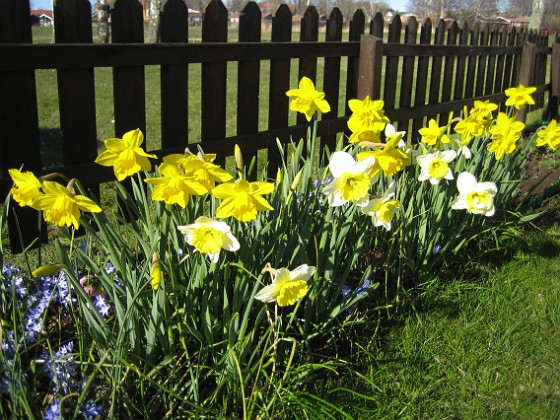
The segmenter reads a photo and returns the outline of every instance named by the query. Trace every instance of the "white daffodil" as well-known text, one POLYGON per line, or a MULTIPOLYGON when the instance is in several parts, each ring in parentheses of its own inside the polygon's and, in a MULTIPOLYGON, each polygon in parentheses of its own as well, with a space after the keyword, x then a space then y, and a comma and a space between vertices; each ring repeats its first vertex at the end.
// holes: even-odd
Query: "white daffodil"
POLYGON ((495 184, 491 182, 477 182, 475 176, 467 172, 462 172, 457 179, 457 187, 460 195, 452 202, 452 209, 457 210, 466 209, 468 213, 475 214, 482 214, 486 216, 492 216, 495 212, 495 208, 493 199, 497 192, 497 188, 495 184))
POLYGON ((404 148, 405 144, 404 140, 403 139, 406 133, 406 131, 396 131, 395 127, 391 124, 387 123, 385 127, 384 133, 386 137, 388 142, 395 137, 399 136, 399 140, 396 147, 400 148, 404 148))
POLYGON ((329 163, 329 169, 333 177, 333 181, 324 188, 323 192, 328 198, 329 205, 335 207, 351 202, 361 207, 365 206, 368 201, 370 186, 374 179, 371 174, 371 170, 375 163, 375 158, 370 156, 358 162, 348 153, 341 151, 337 151, 331 155, 329 163))
POLYGON ((276 270, 269 268, 266 270, 271 272, 273 279, 271 284, 266 286, 255 295, 255 299, 265 302, 272 302, 276 301, 279 306, 287 306, 295 304, 297 300, 302 298, 307 294, 308 290, 307 280, 314 275, 316 268, 304 264, 291 271, 287 268, 280 268, 276 270))
POLYGON ((437 151, 433 153, 418 156, 417 161, 421 168, 421 172, 418 178, 421 181, 429 180, 432 185, 437 185, 443 179, 451 180, 454 179, 449 163, 454 160, 457 155, 455 151, 451 150, 444 151, 437 151))
POLYGON ((213 219, 202 216, 195 220, 194 224, 178 226, 178 230, 183 233, 188 244, 194 246, 197 251, 207 254, 212 262, 217 262, 219 257, 219 252, 223 249, 227 251, 235 251, 239 249, 240 245, 238 241, 230 231, 230 227, 225 222, 217 221, 213 219))
POLYGON ((391 221, 394 214, 400 210, 401 206, 399 201, 393 198, 395 195, 395 185, 392 181, 388 189, 382 197, 378 198, 374 198, 369 201, 366 206, 362 208, 362 212, 367 215, 372 217, 373 224, 377 227, 382 226, 387 230, 391 230, 391 221))

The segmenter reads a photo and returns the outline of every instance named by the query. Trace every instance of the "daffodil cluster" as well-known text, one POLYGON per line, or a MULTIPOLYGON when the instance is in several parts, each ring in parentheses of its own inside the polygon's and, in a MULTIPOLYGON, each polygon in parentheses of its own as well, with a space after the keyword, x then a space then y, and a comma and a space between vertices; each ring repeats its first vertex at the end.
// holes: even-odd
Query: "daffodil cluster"
POLYGON ((20 170, 12 168, 8 170, 15 186, 11 189, 12 198, 22 207, 29 206, 39 211, 43 211, 43 216, 46 221, 62 227, 73 227, 75 230, 79 228, 81 213, 85 211, 95 213, 102 211, 100 207, 91 199, 82 195, 76 194, 74 187, 76 180, 71 180, 66 187, 56 182, 46 179, 40 180, 30 171, 21 172, 20 170))

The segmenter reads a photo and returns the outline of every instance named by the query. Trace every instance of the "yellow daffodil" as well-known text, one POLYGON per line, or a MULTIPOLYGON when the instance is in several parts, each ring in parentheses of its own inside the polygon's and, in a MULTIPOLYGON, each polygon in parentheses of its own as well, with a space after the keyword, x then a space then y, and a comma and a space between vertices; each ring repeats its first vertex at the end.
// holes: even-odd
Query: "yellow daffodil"
POLYGON ((184 235, 188 244, 194 246, 197 251, 204 254, 207 254, 210 260, 215 263, 218 261, 219 253, 222 249, 231 252, 237 251, 241 246, 235 236, 231 232, 230 227, 224 222, 201 216, 195 220, 194 224, 178 226, 178 230, 184 235))
POLYGON ((487 125, 475 117, 477 116, 472 114, 467 117, 459 121, 454 127, 454 132, 461 134, 461 144, 465 146, 469 145, 469 144, 473 138, 482 135, 485 131, 487 125))
POLYGON ((558 125, 556 120, 551 120, 548 125, 537 132, 537 136, 536 145, 541 146, 548 145, 553 151, 557 150, 560 145, 560 127, 558 125))
POLYGON ((153 290, 156 291, 159 289, 163 281, 163 273, 161 269, 160 262, 159 253, 155 252, 153 255, 151 268, 150 269, 150 280, 153 290))
POLYGON ((212 194, 216 197, 224 200, 218 208, 216 212, 216 217, 221 218, 225 218, 232 216, 243 223, 255 219, 258 211, 273 210, 273 207, 262 196, 273 192, 274 188, 274 184, 269 182, 263 182, 259 181, 251 182, 242 179, 238 179, 235 183, 225 183, 217 186, 212 190, 212 194))
POLYGON ((369 156, 357 163, 351 155, 343 151, 337 151, 332 154, 329 163, 329 169, 333 177, 333 181, 323 188, 323 192, 328 198, 329 206, 339 206, 351 202, 361 207, 365 206, 368 201, 370 187, 373 180, 370 172, 375 164, 375 157, 369 156))
POLYGON ((506 106, 512 106, 516 109, 519 110, 523 109, 526 105, 534 105, 535 103, 534 99, 531 96, 532 93, 536 92, 536 87, 525 87, 522 83, 516 87, 506 89, 505 93, 508 98, 505 103, 506 106))
POLYGON ((396 213, 400 210, 401 206, 400 202, 393 198, 395 194, 395 184, 391 183, 388 189, 382 197, 378 198, 374 198, 369 201, 366 206, 362 208, 362 212, 367 215, 372 217, 373 224, 377 227, 382 226, 387 230, 391 230, 391 221, 395 213, 396 213))
POLYGON ((504 154, 509 154, 515 151, 517 142, 520 138, 520 134, 525 127, 524 123, 516 120, 516 116, 508 117, 506 113, 500 112, 497 117, 495 125, 489 129, 493 139, 486 149, 490 152, 494 153, 496 160, 501 159, 504 154))
POLYGON ((217 155, 213 154, 208 155, 204 154, 186 156, 178 154, 172 154, 163 158, 164 163, 165 163, 182 167, 185 175, 190 177, 193 180, 205 186, 208 193, 214 188, 217 182, 227 182, 233 178, 231 174, 230 174, 219 166, 212 163, 217 155))
POLYGON ((146 171, 151 171, 151 164, 148 158, 157 158, 156 155, 147 153, 140 147, 144 140, 143 133, 138 129, 127 132, 124 134, 122 139, 115 138, 107 139, 104 143, 107 150, 99 154, 95 162, 103 166, 113 166, 115 175, 118 181, 121 181, 128 177, 133 175, 141 170, 146 171))
POLYGON ((8 172, 14 183, 14 187, 10 191, 13 198, 21 207, 30 206, 35 199, 41 195, 41 183, 31 171, 21 172, 17 169, 9 169, 8 172))
POLYGON ((302 113, 306 116, 307 121, 309 122, 318 109, 321 113, 326 113, 330 111, 330 106, 324 98, 325 97, 325 93, 316 90, 313 81, 306 77, 302 77, 299 83, 299 88, 290 90, 285 94, 292 99, 290 103, 290 110, 302 113))
POLYGON ((394 137, 390 138, 383 148, 379 148, 375 150, 358 153, 357 158, 359 162, 369 156, 373 156, 375 159, 375 164, 372 172, 374 176, 381 169, 385 176, 389 177, 394 175, 412 162, 409 154, 401 150, 397 147, 401 141, 400 135, 394 137))
POLYGON ((208 192, 206 186, 196 180, 192 177, 185 175, 182 169, 175 165, 162 163, 159 168, 159 173, 163 176, 145 179, 145 182, 156 185, 152 192, 152 199, 156 201, 163 201, 167 204, 171 205, 176 204, 184 208, 188 205, 190 195, 202 195, 208 192))
POLYGON ((498 105, 490 102, 489 100, 482 101, 478 100, 474 100, 474 105, 471 111, 470 115, 479 120, 483 120, 492 119, 492 112, 498 109, 498 105))
POLYGON ((59 226, 64 226, 78 228, 81 215, 81 211, 94 212, 92 213, 102 212, 101 208, 90 199, 84 196, 71 193, 69 189, 53 181, 44 181, 42 187, 44 194, 36 198, 31 205, 34 209, 43 211, 44 219, 59 226))
POLYGON ((452 203, 452 209, 457 210, 466 209, 468 213, 475 214, 481 214, 487 216, 492 216, 495 212, 495 208, 493 199, 497 192, 497 188, 495 184, 491 182, 477 182, 475 176, 467 172, 462 172, 457 179, 457 186, 459 195, 452 203))
MULTIPOLYGON (((381 123, 383 126, 389 122, 389 118, 385 116, 383 108, 384 104, 384 100, 373 100, 367 95, 363 100, 355 99, 348 100, 348 105, 352 113, 349 119, 352 123, 359 122, 360 124, 368 126, 374 123, 381 123)), ((379 131, 383 131, 382 127, 379 131)))
POLYGON ((262 301, 266 303, 276 301, 279 306, 283 307, 292 305, 307 294, 309 287, 307 282, 309 278, 313 276, 315 272, 315 267, 304 264, 291 271, 287 268, 280 268, 276 270, 272 269, 273 275, 273 279, 271 284, 266 286, 255 295, 255 299, 262 301))
POLYGON ((446 126, 440 127, 435 119, 430 119, 428 123, 428 127, 424 127, 419 130, 419 134, 422 136, 421 139, 422 142, 431 146, 435 148, 439 148, 442 143, 450 143, 450 138, 445 134, 446 126))
POLYGON ((348 127, 352 133, 349 138, 349 142, 352 144, 359 144, 364 142, 375 143, 379 143, 381 140, 379 134, 384 128, 386 124, 377 121, 366 119, 368 120, 356 119, 349 119, 348 124, 347 122, 348 127))
POLYGON ((429 180, 432 185, 438 185, 442 179, 450 180, 454 179, 452 171, 448 164, 455 159, 457 155, 455 151, 451 150, 447 150, 445 151, 437 151, 433 153, 418 156, 417 161, 421 168, 421 172, 417 180, 422 181, 429 180))
POLYGON ((66 264, 48 264, 39 267, 33 271, 32 272, 31 274, 36 277, 47 277, 52 276, 57 273, 61 270, 66 268, 66 264))

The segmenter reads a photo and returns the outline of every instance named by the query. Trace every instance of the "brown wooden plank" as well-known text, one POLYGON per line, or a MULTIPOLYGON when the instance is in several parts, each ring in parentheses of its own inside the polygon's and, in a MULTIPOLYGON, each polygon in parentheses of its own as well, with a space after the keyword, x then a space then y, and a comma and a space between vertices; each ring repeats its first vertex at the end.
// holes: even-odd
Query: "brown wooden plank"
MULTIPOLYGON (((189 124, 188 111, 188 67, 186 64, 161 65, 161 119, 162 147, 187 146, 189 142, 188 135, 189 124)), ((163 11, 160 16, 160 34, 162 43, 188 43, 188 8, 182 0, 169 0, 165 3, 163 11)))
MULTIPOLYGON (((358 72, 359 68, 359 57, 349 57, 347 67, 346 96, 346 114, 350 114, 351 112, 348 106, 348 101, 357 97, 358 72)), ((362 10, 358 9, 354 14, 349 24, 349 41, 359 41, 359 40, 365 29, 365 16, 362 10)))
MULTIPOLYGON (((202 131, 201 136, 202 142, 225 138, 226 134, 226 100, 227 78, 227 61, 212 63, 204 63, 202 66, 202 81, 201 104, 202 108, 201 121, 201 127, 202 131)), ((202 43, 227 42, 228 13, 223 3, 219 0, 212 0, 207 6, 205 11, 202 29, 202 43)))
MULTIPOLYGON (((126 132, 139 128, 146 136, 145 95, 145 73, 144 66, 114 66, 113 71, 113 83, 115 126, 115 135, 120 138, 126 132)), ((142 5, 136 0, 119 0, 113 4, 111 25, 112 43, 143 43, 143 12, 142 5)))
POLYGON ((363 99, 367 96, 373 99, 380 99, 383 53, 383 42, 381 38, 364 34, 361 38, 361 44, 359 65, 358 86, 357 99, 363 99))
MULTIPOLYGON (((413 88, 415 71, 415 57, 403 57, 402 72, 401 77, 399 107, 410 107, 412 103, 413 88)), ((404 42, 408 45, 416 45, 418 34, 418 23, 415 17, 411 17, 408 21, 405 27, 404 42)), ((401 120, 397 122, 398 131, 410 132, 409 120, 401 120)))
MULTIPOLYGON (((256 60, 249 61, 239 61, 238 66, 237 117, 237 134, 240 135, 258 132, 259 116, 260 69, 260 61, 256 60)), ((239 42, 261 42, 261 11, 255 2, 249 2, 241 12, 239 26, 239 42)), ((252 159, 257 159, 257 151, 250 152, 243 150, 245 164, 249 165, 252 159)), ((249 174, 249 180, 256 180, 257 173, 255 165, 255 170, 249 174)))
MULTIPOLYGON (((399 57, 386 57, 385 76, 385 84, 383 94, 385 109, 394 109, 396 105, 397 86, 399 71, 399 57)), ((391 21, 388 28, 388 43, 401 43, 401 30, 402 26, 400 17, 397 13, 391 21)))
MULTIPOLYGON (((467 60, 466 56, 458 56, 457 59, 456 75, 455 82, 453 97, 455 99, 463 98, 464 92, 465 81, 467 60)), ((458 41, 458 45, 468 45, 470 33, 471 33, 470 28, 467 21, 465 22, 462 27, 459 34, 458 41)))
MULTIPOLYGON (((339 99, 341 67, 341 57, 330 57, 325 58, 324 73, 324 84, 325 98, 331 107, 331 111, 323 115, 322 120, 330 120, 336 118, 339 112, 339 99)), ((342 14, 338 8, 333 8, 327 20, 326 29, 325 41, 342 41, 343 19, 342 14)), ((336 143, 336 135, 333 134, 322 138, 322 146, 328 146, 330 150, 334 150, 336 143)))
MULTIPOLYGON (((288 126, 289 99, 285 93, 293 86, 290 86, 290 59, 273 59, 270 63, 269 111, 269 129, 274 129, 288 126)), ((272 19, 271 41, 276 42, 290 42, 292 34, 292 13, 286 4, 282 4, 277 9, 272 19)), ((268 149, 268 178, 274 179, 281 164, 280 155, 280 151, 275 147, 268 149)))
MULTIPOLYGON (((319 18, 317 10, 312 6, 306 8, 306 10, 301 20, 300 39, 301 42, 318 42, 319 18)), ((316 85, 317 81, 317 58, 313 57, 306 57, 299 60, 299 71, 298 80, 305 76, 311 79, 316 85)), ((303 114, 297 114, 297 124, 305 124, 307 121, 303 114)))
MULTIPOLYGON (((38 172, 41 168, 41 162, 35 74, 33 70, 3 72, 0 78, 0 150, 0 174, 8 178, 8 168, 20 168, 23 164, 23 170, 38 172)), ((0 10, 0 43, 32 43, 29 0, 7 0, 2 2, 0 10)), ((8 234, 12 253, 19 253, 39 237, 43 243, 47 241, 45 228, 40 235, 38 224, 38 212, 28 207, 21 207, 12 201, 11 210, 8 215, 8 234)), ((12 184, 11 179, 7 178, 7 182, 1 192, 3 197, 7 194, 12 184)), ((0 56, 0 61, 4 60, 4 56, 0 56)))
MULTIPOLYGON (((427 103, 428 79, 428 73, 430 58, 426 56, 426 57, 418 57, 418 65, 416 79, 414 106, 423 106, 427 103)), ((432 22, 428 17, 424 22, 421 28, 420 37, 419 41, 421 45, 428 45, 431 43, 432 29, 432 22)), ((424 126, 424 118, 420 117, 413 120, 412 129, 410 133, 408 133, 409 137, 413 143, 419 142, 420 136, 417 131, 424 126)))
MULTIPOLYGON (((507 87, 517 86, 520 82, 519 81, 519 76, 521 61, 522 54, 518 54, 513 57, 512 71, 511 76, 510 86, 507 87)), ((517 46, 523 46, 528 34, 525 30, 521 29, 517 34, 515 41, 517 46)))

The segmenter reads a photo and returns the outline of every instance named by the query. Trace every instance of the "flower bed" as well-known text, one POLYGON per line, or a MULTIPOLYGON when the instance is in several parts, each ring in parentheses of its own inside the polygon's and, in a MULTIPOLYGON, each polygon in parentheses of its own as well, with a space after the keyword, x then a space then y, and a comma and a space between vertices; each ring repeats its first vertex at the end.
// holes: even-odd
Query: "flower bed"
MULTIPOLYGON (((72 179, 65 187, 48 177, 39 180, 31 172, 9 169, 15 185, 10 194, 19 205, 36 208, 47 222, 61 227, 54 260, 28 271, 8 264, 2 270, 2 303, 1 411, 8 416, 40 412, 46 419, 61 416, 85 418, 171 416, 247 417, 276 413, 295 399, 294 388, 319 369, 334 369, 332 361, 317 363, 312 356, 317 343, 395 303, 392 293, 430 281, 464 263, 464 259, 491 251, 487 240, 514 232, 519 224, 536 216, 521 214, 518 194, 533 141, 520 142, 523 126, 515 112, 531 102, 533 89, 521 86, 507 90, 506 112, 498 112, 498 105, 480 101, 444 127, 432 120, 420 132, 423 141, 417 145, 406 144, 384 114, 382 100, 351 100, 348 145, 342 137, 336 150, 317 154, 314 117, 317 111, 329 112, 329 105, 310 79, 303 78, 298 88, 288 91, 292 110, 303 113, 311 123, 308 138, 281 149, 283 161, 276 180, 249 181, 241 150, 236 147, 236 176, 214 164, 215 156, 200 152, 166 156, 152 173, 153 156, 142 149, 143 135, 138 129, 125 134, 122 139, 108 139, 96 163, 114 168, 121 211, 105 210, 72 179), (79 227, 86 233, 82 239, 74 236, 79 227), (130 189, 119 182, 130 178, 130 189)), ((554 120, 535 134, 536 144, 556 150, 560 143, 560 129, 554 120)))

